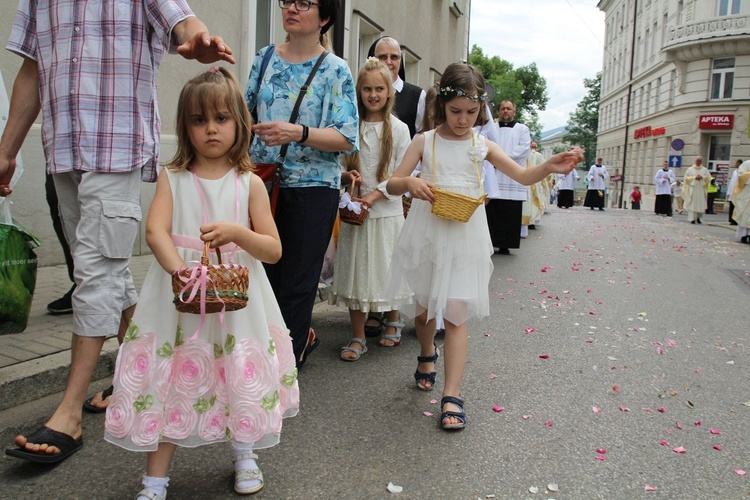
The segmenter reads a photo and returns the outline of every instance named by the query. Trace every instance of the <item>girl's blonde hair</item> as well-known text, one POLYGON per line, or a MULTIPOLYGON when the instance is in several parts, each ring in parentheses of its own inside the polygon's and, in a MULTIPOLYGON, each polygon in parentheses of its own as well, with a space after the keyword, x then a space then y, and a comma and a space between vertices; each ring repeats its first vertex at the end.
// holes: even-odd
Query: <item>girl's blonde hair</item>
POLYGON ((479 113, 474 126, 480 126, 486 124, 488 120, 485 108, 486 97, 485 80, 481 73, 473 66, 462 63, 453 63, 448 66, 441 77, 434 112, 436 123, 441 124, 446 121, 445 105, 452 99, 456 97, 466 98, 477 101, 480 105, 479 113))
MULTIPOLYGON (((383 80, 387 88, 388 96, 383 111, 383 121, 380 146, 380 157, 376 175, 378 182, 384 181, 388 176, 390 163, 393 150, 393 143, 391 115, 395 99, 395 92, 392 83, 392 75, 386 66, 375 58, 369 58, 358 73, 356 86, 358 109, 360 120, 360 128, 364 126, 364 118, 367 114, 367 110, 362 99, 361 92, 365 75, 370 72, 376 72, 383 80)), ((359 172, 360 168, 359 154, 355 153, 345 157, 344 162, 348 171, 355 170, 359 172)))
POLYGON ((228 153, 231 162, 241 173, 253 171, 253 164, 248 153, 252 121, 237 79, 230 71, 219 67, 213 67, 187 82, 181 91, 178 102, 176 121, 177 150, 173 158, 164 165, 171 170, 183 171, 189 168, 194 161, 196 156, 194 145, 190 142, 189 129, 191 115, 203 115, 223 109, 227 110, 236 123, 235 141, 228 153))

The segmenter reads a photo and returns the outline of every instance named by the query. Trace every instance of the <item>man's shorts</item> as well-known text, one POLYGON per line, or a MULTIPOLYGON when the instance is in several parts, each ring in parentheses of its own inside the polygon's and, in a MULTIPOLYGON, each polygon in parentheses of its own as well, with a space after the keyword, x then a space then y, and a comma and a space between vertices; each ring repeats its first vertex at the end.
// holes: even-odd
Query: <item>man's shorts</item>
POLYGON ((138 297, 129 268, 133 245, 137 236, 141 217, 140 199, 141 185, 141 169, 120 173, 70 172, 53 174, 64 231, 74 259, 74 278, 77 286, 72 297, 75 334, 88 337, 109 337, 117 335, 122 311, 136 304, 138 297))

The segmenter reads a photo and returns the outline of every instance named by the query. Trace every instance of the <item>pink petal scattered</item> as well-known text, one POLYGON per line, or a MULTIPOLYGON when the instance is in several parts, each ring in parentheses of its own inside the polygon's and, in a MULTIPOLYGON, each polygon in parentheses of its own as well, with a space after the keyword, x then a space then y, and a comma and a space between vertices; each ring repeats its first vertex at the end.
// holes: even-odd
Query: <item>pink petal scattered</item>
POLYGON ((533 327, 529 327, 525 328, 524 332, 527 334, 531 333, 535 331, 535 328, 533 327))
POLYGON ((549 421, 546 421, 544 425, 547 427, 551 427, 553 426, 553 422, 549 421))
POLYGON ((494 406, 493 407, 493 411, 496 412, 501 412, 505 409, 502 406, 496 405, 494 406))
POLYGON ((601 409, 597 407, 593 407, 592 410, 593 413, 600 413, 601 411, 601 409))
POLYGON ((649 413, 653 411, 652 410, 650 407, 643 407, 642 410, 649 413))
POLYGON ((665 411, 665 407, 660 407, 656 409, 658 410, 657 411, 661 413, 664 413, 665 411))
POLYGON ((660 355, 663 355, 664 353, 664 351, 661 347, 657 349, 657 353, 660 355))
POLYGON ((522 418, 525 420, 527 420, 531 418, 531 415, 522 415, 522 418))
POLYGON ((746 471, 741 469, 735 469, 734 472, 736 474, 742 476, 746 475, 746 471))
POLYGON ((653 486, 649 485, 646 485, 644 489, 646 492, 650 492, 657 491, 657 488, 653 486))
POLYGON ((669 446, 669 445, 668 441, 664 440, 660 440, 660 444, 663 446, 669 446))
POLYGON ((612 388, 613 392, 617 393, 618 392, 620 391, 620 387, 618 385, 614 385, 612 388))
POLYGON ((598 455, 594 458, 596 458, 596 460, 600 461, 604 461, 605 459, 606 458, 602 455, 598 455))
POLYGON ((702 422, 701 421, 697 421, 693 423, 695 424, 693 425, 697 426, 701 426, 702 422))
POLYGON ((715 434, 716 435, 720 434, 720 431, 718 429, 712 428, 710 430, 711 434, 715 434))
POLYGON ((700 373, 700 368, 696 368, 698 369, 695 369, 695 373, 698 374, 700 373))
POLYGON ((723 447, 720 445, 714 445, 713 448, 714 449, 718 451, 722 451, 723 447))
POLYGON ((607 453, 605 449, 599 448, 598 447, 596 451, 598 454, 605 455, 607 453))
POLYGON ((657 346, 662 346, 663 344, 661 342, 657 341, 653 341, 652 344, 652 345, 657 346))
POLYGON ((550 266, 546 266, 541 269, 541 272, 547 272, 550 268, 550 266))
POLYGON ((432 412, 426 411, 422 413, 424 414, 422 415, 429 417, 431 417, 435 415, 432 412))
POLYGON ((621 411, 625 412, 629 412, 630 410, 631 409, 625 406, 621 406, 620 409, 621 411))
POLYGON ((430 400, 430 404, 437 404, 438 402, 439 401, 435 399, 431 399, 433 400, 430 400))
POLYGON ((589 314, 592 315, 597 315, 597 312, 593 311, 590 311, 589 314))
POLYGON ((590 294, 592 293, 592 290, 591 289, 587 289, 587 293, 590 294))
POLYGON ((676 427, 680 430, 684 429, 683 428, 681 424, 679 422, 675 422, 676 427))
POLYGON ((497 378, 497 375, 495 374, 491 374, 490 377, 491 380, 493 380, 497 378))
POLYGON ((578 271, 579 269, 578 267, 574 266, 571 267, 572 271, 578 271))
POLYGON ((675 453, 679 453, 681 454, 686 452, 687 451, 684 447, 680 446, 673 449, 673 450, 675 453))
POLYGON ((547 354, 543 354, 539 355, 539 358, 544 359, 548 359, 549 357, 549 355, 547 354))

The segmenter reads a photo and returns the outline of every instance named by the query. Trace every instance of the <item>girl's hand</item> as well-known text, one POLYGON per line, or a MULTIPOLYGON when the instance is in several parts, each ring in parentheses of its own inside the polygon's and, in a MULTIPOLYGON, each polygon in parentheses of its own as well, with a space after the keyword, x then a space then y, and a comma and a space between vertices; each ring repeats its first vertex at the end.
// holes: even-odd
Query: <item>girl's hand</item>
POLYGON ((301 139, 301 130, 300 125, 287 122, 282 122, 276 121, 274 122, 267 122, 255 124, 251 127, 253 131, 259 138, 262 142, 268 146, 277 146, 297 141, 301 139))
POLYGON ((407 180, 407 185, 409 193, 411 193, 412 197, 434 203, 435 197, 432 190, 435 186, 431 183, 417 177, 409 177, 407 180))
POLYGON ((367 203, 368 206, 371 207, 379 200, 383 198, 382 194, 378 192, 380 191, 375 190, 362 197, 362 200, 367 203))
POLYGON ((233 222, 222 221, 218 222, 210 223, 200 227, 201 234, 200 239, 203 241, 210 241, 211 243, 210 248, 216 248, 231 243, 235 242, 239 233, 242 229, 242 226, 233 222))
POLYGON ((570 151, 559 153, 550 158, 549 163, 551 173, 559 173, 566 174, 574 169, 576 165, 583 160, 583 150, 579 147, 573 147, 570 151))

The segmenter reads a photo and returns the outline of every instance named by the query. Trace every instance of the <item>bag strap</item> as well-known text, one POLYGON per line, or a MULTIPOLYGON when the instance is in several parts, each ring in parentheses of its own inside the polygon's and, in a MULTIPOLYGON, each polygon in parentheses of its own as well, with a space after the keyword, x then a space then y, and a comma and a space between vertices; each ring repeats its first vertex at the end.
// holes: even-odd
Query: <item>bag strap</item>
MULTIPOLYGON (((316 73, 323 61, 329 53, 328 51, 323 51, 318 58, 309 75, 304 85, 301 87, 289 121, 291 123, 295 123, 297 119, 301 103, 316 73)), ((287 143, 282 146, 276 161, 277 165, 283 165, 289 145, 289 143, 287 143)), ((277 167, 277 171, 274 176, 274 182, 277 182, 276 175, 280 181, 280 167, 277 167)))
MULTIPOLYGON (((437 133, 437 129, 433 129, 432 150, 432 158, 433 180, 437 183, 436 167, 435 156, 435 145, 437 133)), ((472 160, 474 162, 480 188, 482 187, 481 177, 479 169, 477 160, 472 160)), ((476 137, 474 131, 472 131, 472 147, 476 147, 476 137)))
POLYGON ((275 50, 275 44, 268 45, 268 49, 264 55, 261 64, 257 82, 258 86, 258 91, 259 93, 263 78, 267 68, 270 62, 270 60, 275 50))

